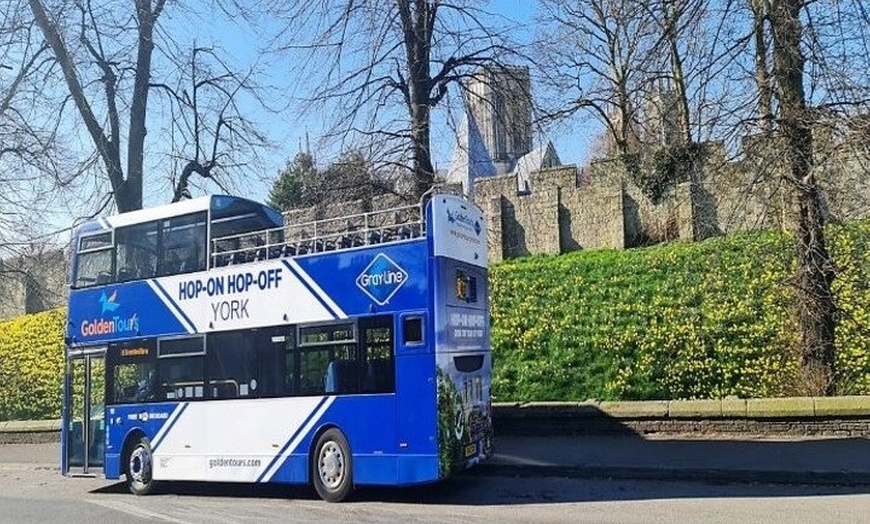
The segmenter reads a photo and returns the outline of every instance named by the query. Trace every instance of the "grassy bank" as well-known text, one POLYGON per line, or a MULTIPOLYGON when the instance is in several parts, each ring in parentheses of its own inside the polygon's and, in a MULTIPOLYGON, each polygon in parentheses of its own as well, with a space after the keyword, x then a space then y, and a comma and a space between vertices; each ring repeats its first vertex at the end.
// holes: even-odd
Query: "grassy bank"
MULTIPOLYGON (((491 290, 494 362, 494 395, 501 400, 581 400, 589 398, 616 400, 785 396, 801 393, 798 380, 797 329, 793 314, 793 249, 787 236, 769 232, 718 238, 696 243, 675 243, 642 249, 581 251, 561 256, 540 256, 508 261, 491 268, 491 290)), ((830 241, 838 272, 835 288, 842 312, 837 328, 839 389, 842 394, 870 394, 870 294, 867 275, 870 271, 870 222, 831 228, 830 241)))

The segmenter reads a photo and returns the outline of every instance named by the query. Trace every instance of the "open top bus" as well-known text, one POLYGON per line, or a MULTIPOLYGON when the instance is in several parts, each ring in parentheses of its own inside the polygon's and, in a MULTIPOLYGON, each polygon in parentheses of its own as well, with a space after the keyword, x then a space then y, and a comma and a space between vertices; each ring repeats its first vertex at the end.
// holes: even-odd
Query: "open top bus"
POLYGON ((285 224, 282 215, 269 207, 238 197, 210 196, 95 220, 76 228, 72 241, 62 439, 62 473, 91 474, 100 468, 107 479, 125 478, 132 493, 148 494, 160 480, 310 483, 325 501, 344 500, 355 485, 405 486, 436 481, 492 455, 491 370, 487 284, 486 230, 481 210, 462 197, 436 193, 424 203, 301 224, 285 224))

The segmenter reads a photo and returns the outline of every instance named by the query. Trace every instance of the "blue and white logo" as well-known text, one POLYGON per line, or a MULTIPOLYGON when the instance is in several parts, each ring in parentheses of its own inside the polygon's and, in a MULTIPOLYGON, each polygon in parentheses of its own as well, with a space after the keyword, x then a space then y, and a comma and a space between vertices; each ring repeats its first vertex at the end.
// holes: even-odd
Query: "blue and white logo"
POLYGON ((408 279, 408 273, 387 256, 381 252, 374 259, 356 279, 357 286, 378 305, 385 305, 390 299, 402 286, 408 279))
POLYGON ((475 232, 475 234, 479 236, 482 229, 479 220, 473 219, 469 214, 459 210, 452 212, 448 207, 446 210, 448 222, 454 224, 456 224, 467 229, 475 232))
POLYGON ((99 299, 101 305, 102 315, 108 312, 111 313, 117 310, 120 305, 117 301, 117 290, 115 290, 108 298, 104 290, 101 295, 99 299))

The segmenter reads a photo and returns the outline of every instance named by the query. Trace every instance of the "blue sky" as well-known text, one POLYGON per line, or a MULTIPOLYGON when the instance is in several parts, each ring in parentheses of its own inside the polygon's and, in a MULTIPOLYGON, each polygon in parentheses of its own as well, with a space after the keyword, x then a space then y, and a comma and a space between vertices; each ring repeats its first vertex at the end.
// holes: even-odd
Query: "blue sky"
MULTIPOLYGON (((247 104, 246 113, 271 140, 274 147, 262 153, 260 165, 251 167, 244 177, 246 181, 237 185, 234 192, 258 200, 264 201, 280 168, 298 152, 308 133, 313 145, 322 129, 322 123, 315 118, 301 119, 297 104, 293 102, 295 80, 291 78, 286 57, 262 54, 261 49, 266 45, 260 32, 244 25, 228 23, 224 17, 209 10, 210 2, 186 5, 169 3, 160 20, 157 30, 170 34, 179 50, 188 50, 194 45, 218 48, 236 71, 243 71, 254 63, 262 75, 259 82, 275 89, 266 93, 267 100, 281 110, 277 112, 268 112, 251 103, 247 104)), ((167 203, 172 195, 168 182, 168 173, 180 170, 180 166, 173 166, 165 156, 167 139, 161 130, 170 114, 159 113, 158 94, 153 93, 149 107, 148 137, 146 141, 146 174, 144 202, 146 207, 167 203)), ((84 200, 65 193, 60 199, 64 201, 55 216, 45 216, 44 232, 59 232, 56 242, 65 243, 68 237, 65 231, 78 217, 94 213, 97 203, 96 193, 108 191, 108 183, 95 179, 80 190, 87 196, 84 200)), ((586 131, 582 122, 535 138, 536 146, 548 139, 553 141, 563 163, 584 163, 587 155, 586 131)), ((493 0, 486 9, 518 23, 528 38, 535 28, 533 18, 537 2, 522 0, 493 0)), ((454 146, 454 133, 444 126, 443 110, 436 109, 433 113, 433 159, 438 169, 448 168, 454 146)), ((85 131, 75 110, 70 107, 66 110, 71 146, 87 156, 94 146, 85 131)), ((318 161, 324 164, 335 158, 339 151, 317 151, 318 161)), ((222 191, 212 184, 205 184, 202 189, 192 191, 194 195, 222 191)), ((153 77, 153 82, 165 81, 166 75, 153 77)), ((162 58, 155 55, 155 65, 162 58)))
MULTIPOLYGON (((221 47, 238 64, 249 64, 259 59, 265 75, 263 83, 275 85, 281 90, 280 97, 292 98, 294 80, 288 74, 288 67, 281 63, 287 58, 275 57, 263 57, 260 53, 260 48, 264 43, 254 31, 236 26, 195 24, 196 34, 188 33, 184 38, 202 45, 212 42, 221 47)), ((254 117, 278 147, 264 156, 267 174, 272 176, 299 151, 300 146, 305 144, 307 133, 313 144, 323 131, 322 123, 315 118, 300 119, 298 108, 292 101, 277 115, 268 113, 252 106, 254 117)), ((548 139, 553 141, 563 163, 581 163, 585 161, 588 153, 586 134, 578 122, 571 127, 564 126, 545 135, 536 136, 536 145, 545 143, 548 139)), ((534 30, 533 19, 536 3, 529 0, 493 0, 487 9, 517 22, 522 27, 528 28, 525 37, 530 37, 530 32, 534 30)), ((443 128, 433 130, 433 150, 436 167, 444 169, 448 166, 453 148, 452 133, 443 128)), ((188 15, 164 20, 168 30, 175 32, 175 27, 178 23, 190 28, 188 15)), ((255 194, 249 195, 259 200, 265 199, 269 189, 268 184, 261 183, 254 188, 255 194)), ((328 163, 338 151, 319 151, 318 162, 328 163)), ((444 115, 437 107, 433 114, 433 126, 443 125, 444 115)))

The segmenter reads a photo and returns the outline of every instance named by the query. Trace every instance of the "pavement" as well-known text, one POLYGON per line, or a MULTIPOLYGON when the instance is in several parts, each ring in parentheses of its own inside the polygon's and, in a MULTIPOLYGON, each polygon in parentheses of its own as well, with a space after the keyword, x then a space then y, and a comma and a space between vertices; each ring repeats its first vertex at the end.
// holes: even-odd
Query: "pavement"
MULTIPOLYGON (((490 460, 476 467, 475 472, 483 475, 545 477, 658 480, 680 480, 731 483, 772 483, 838 485, 870 485, 870 439, 862 438, 736 440, 732 439, 651 438, 635 436, 524 437, 505 436, 496 438, 496 455, 490 460)), ((28 469, 58 469, 60 452, 58 443, 42 444, 0 444, 0 471, 28 469)))

